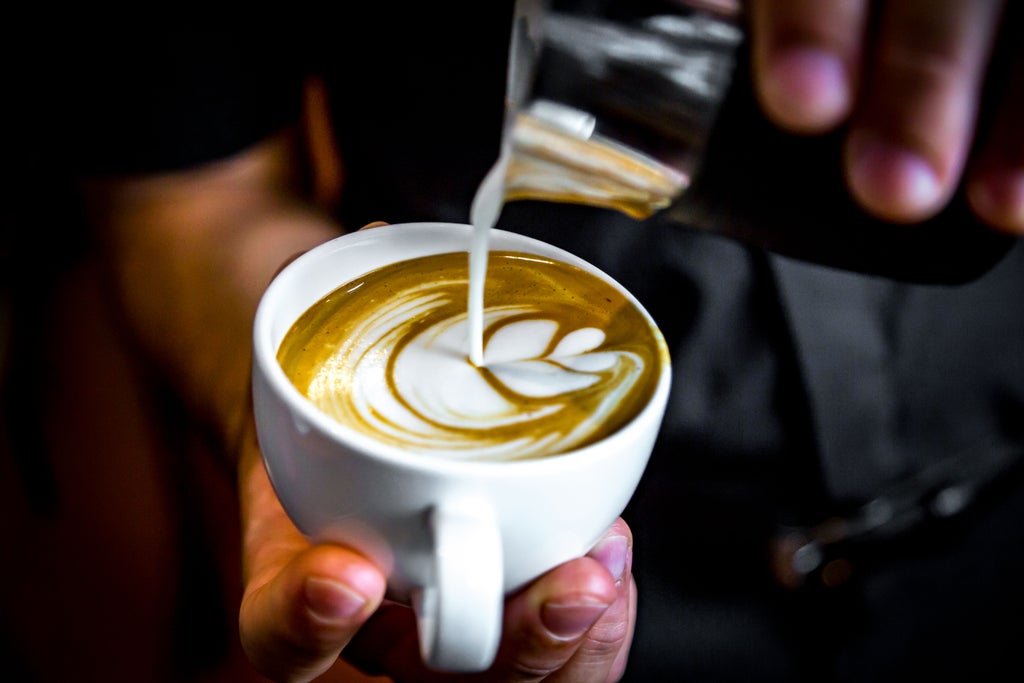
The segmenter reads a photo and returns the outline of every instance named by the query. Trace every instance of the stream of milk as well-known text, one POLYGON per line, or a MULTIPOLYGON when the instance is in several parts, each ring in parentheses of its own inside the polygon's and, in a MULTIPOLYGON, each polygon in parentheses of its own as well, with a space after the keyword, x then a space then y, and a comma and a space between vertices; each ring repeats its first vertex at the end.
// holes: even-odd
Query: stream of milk
POLYGON ((505 175, 508 163, 507 157, 502 156, 487 174, 479 187, 471 205, 470 218, 473 228, 473 235, 469 258, 469 285, 468 308, 470 360, 476 367, 484 366, 483 335, 484 285, 487 267, 490 231, 495 225, 500 214, 504 198, 505 175))

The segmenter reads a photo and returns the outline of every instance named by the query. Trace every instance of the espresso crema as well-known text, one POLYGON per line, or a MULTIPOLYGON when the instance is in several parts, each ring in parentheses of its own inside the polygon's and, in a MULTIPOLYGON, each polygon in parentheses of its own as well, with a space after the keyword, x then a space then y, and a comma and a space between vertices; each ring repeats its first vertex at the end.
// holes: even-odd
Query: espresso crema
POLYGON ((669 354, 660 333, 618 289, 576 266, 525 253, 492 251, 488 259, 484 297, 484 364, 479 367, 470 362, 467 306, 468 260, 466 252, 427 256, 391 264, 346 283, 312 306, 292 327, 279 348, 278 361, 295 386, 322 411, 347 426, 407 451, 428 452, 455 459, 496 460, 527 459, 567 452, 603 438, 631 420, 648 403, 669 354))

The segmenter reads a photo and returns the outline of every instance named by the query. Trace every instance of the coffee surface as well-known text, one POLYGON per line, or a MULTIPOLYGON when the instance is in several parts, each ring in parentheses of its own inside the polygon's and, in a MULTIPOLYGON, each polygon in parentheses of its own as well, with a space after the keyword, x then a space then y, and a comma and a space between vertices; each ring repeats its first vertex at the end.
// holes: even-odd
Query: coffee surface
POLYGON ((467 306, 468 258, 465 252, 427 256, 391 264, 346 283, 313 305, 292 327, 279 348, 278 361, 294 385, 321 410, 343 424, 402 449, 461 459, 494 460, 526 459, 562 453, 599 440, 630 421, 650 399, 668 355, 662 336, 619 290, 590 273, 564 263, 525 253, 494 251, 489 254, 484 295, 484 364, 478 367, 470 361, 467 306))

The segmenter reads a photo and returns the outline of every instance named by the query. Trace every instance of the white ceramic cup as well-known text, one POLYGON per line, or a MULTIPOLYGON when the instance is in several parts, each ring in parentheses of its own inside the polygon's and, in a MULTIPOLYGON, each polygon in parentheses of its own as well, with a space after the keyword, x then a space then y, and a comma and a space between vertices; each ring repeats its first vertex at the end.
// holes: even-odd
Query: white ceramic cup
MULTIPOLYGON (((652 399, 630 423, 597 443, 560 455, 529 460, 497 462, 462 461, 409 453, 381 443, 324 415, 293 386, 276 360, 277 349, 293 322, 314 303, 344 282, 383 265, 428 254, 469 250, 472 228, 466 224, 424 223, 386 226, 341 236, 304 254, 281 271, 264 293, 255 318, 253 388, 259 444, 275 491, 295 525, 313 542, 336 542, 357 549, 377 563, 388 575, 389 597, 414 605, 423 659, 432 668, 451 671, 479 671, 490 667, 500 641, 504 596, 564 562, 587 553, 625 508, 646 466, 665 408, 671 379, 667 352, 662 353, 662 369, 652 399)), ((558 248, 521 235, 495 230, 490 234, 490 248, 527 251, 580 266, 623 289, 600 270, 558 248)), ((640 303, 623 290, 642 312, 640 303)))

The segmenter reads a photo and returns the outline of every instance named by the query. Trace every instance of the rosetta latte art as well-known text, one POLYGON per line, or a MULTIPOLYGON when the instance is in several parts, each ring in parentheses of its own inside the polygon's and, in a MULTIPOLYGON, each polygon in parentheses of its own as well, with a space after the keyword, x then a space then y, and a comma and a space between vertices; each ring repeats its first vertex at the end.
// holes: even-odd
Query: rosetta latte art
POLYGON ((321 410, 343 424, 404 449, 464 459, 521 459, 562 453, 596 441, 629 421, 649 399, 659 373, 663 344, 659 334, 620 292, 596 277, 566 264, 524 254, 491 252, 485 289, 484 366, 470 363, 467 307, 468 273, 466 253, 424 257, 384 267, 343 286, 313 306, 291 329, 277 357, 299 390, 321 410))

